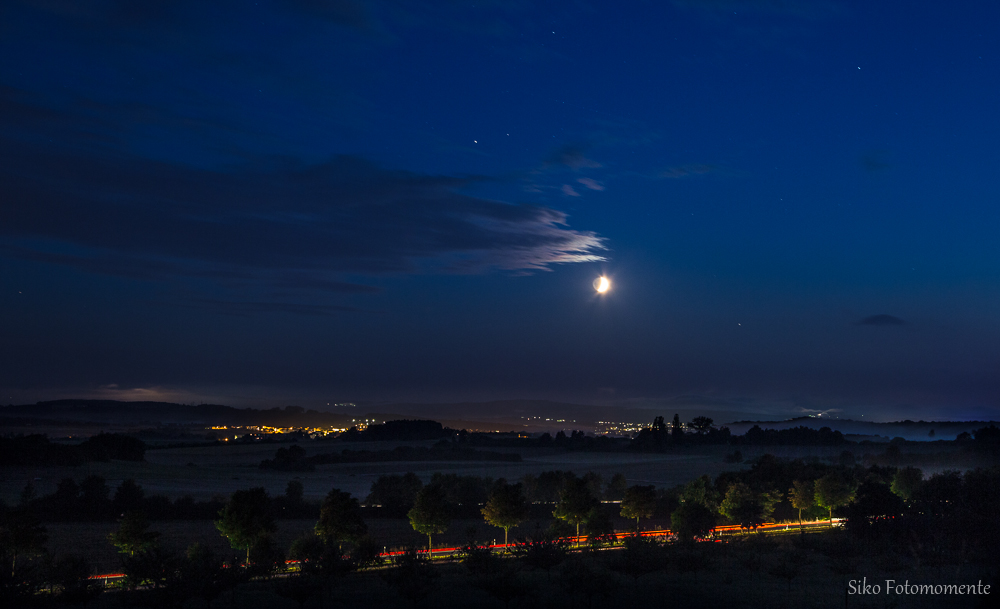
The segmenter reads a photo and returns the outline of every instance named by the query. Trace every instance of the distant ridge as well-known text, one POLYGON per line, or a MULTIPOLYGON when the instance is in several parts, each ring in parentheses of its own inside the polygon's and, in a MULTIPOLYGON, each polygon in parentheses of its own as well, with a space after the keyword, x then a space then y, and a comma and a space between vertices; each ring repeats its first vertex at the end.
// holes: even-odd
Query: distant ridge
POLYGON ((785 429, 802 426, 817 429, 829 427, 846 435, 873 436, 888 438, 900 437, 910 440, 932 441, 937 440, 954 440, 956 436, 964 432, 972 433, 978 429, 997 423, 992 421, 913 421, 909 420, 890 422, 875 422, 819 417, 804 416, 780 421, 738 421, 727 424, 733 434, 742 434, 755 425, 765 429, 785 429), (929 434, 933 429, 934 435, 929 434))
MULTIPOLYGON (((34 421, 48 425, 60 422, 141 427, 164 425, 225 425, 236 426, 263 425, 287 427, 323 426, 350 427, 353 420, 374 419, 380 421, 403 419, 432 419, 455 429, 538 432, 564 430, 579 430, 591 432, 600 421, 623 421, 649 424, 657 414, 670 419, 673 413, 665 409, 609 407, 530 399, 445 403, 400 403, 339 408, 328 411, 309 410, 296 406, 266 409, 240 408, 215 404, 193 405, 151 401, 126 402, 111 400, 64 399, 31 404, 0 407, 0 429, 34 421)), ((828 427, 847 435, 886 440, 897 437, 913 440, 954 440, 957 435, 990 425, 991 421, 919 421, 875 422, 804 416, 783 420, 744 420, 728 423, 717 420, 716 426, 728 426, 733 434, 741 435, 756 424, 764 429, 780 430, 801 426, 817 429, 828 427)))
POLYGON ((211 404, 190 405, 149 401, 127 402, 108 400, 64 399, 33 404, 0 407, 0 426, 5 418, 35 419, 40 420, 146 425, 171 424, 302 426, 307 425, 331 425, 342 426, 350 422, 352 417, 344 414, 308 410, 295 406, 262 410, 248 408, 240 409, 228 406, 211 404))
POLYGON ((0 407, 0 425, 15 425, 14 419, 20 419, 22 424, 33 420, 46 423, 67 422, 137 426, 176 425, 217 425, 326 426, 349 427, 354 420, 432 419, 454 428, 487 431, 523 431, 534 432, 566 430, 593 431, 598 422, 611 420, 650 423, 657 413, 644 409, 598 406, 543 400, 520 399, 483 402, 362 404, 348 408, 334 407, 324 411, 308 410, 295 406, 266 409, 238 408, 215 404, 194 405, 152 401, 125 402, 112 400, 63 399, 15 406, 0 407))

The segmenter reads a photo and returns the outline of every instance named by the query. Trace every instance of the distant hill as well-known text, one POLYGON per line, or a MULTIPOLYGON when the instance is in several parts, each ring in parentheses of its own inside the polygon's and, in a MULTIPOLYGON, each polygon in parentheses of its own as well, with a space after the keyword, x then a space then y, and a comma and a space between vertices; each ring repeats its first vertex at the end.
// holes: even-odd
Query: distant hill
POLYGON ((350 427, 352 420, 389 421, 403 419, 433 419, 455 429, 543 431, 566 429, 591 430, 595 421, 606 420, 610 411, 619 416, 635 416, 637 420, 652 420, 647 411, 637 411, 537 400, 514 400, 473 403, 428 404, 402 403, 366 407, 335 408, 330 411, 307 410, 296 406, 267 409, 238 408, 214 404, 191 405, 148 401, 127 402, 110 400, 65 399, 31 404, 0 407, 0 426, 14 421, 61 422, 147 426, 168 425, 259 425, 282 426, 330 425, 338 427, 350 427))
POLYGON ((262 410, 248 408, 242 409, 213 404, 187 405, 165 402, 127 402, 108 400, 84 400, 66 399, 33 404, 0 407, 0 426, 4 419, 23 419, 43 421, 145 425, 153 426, 166 424, 189 425, 228 425, 232 426, 253 425, 288 426, 330 425, 341 427, 348 426, 353 417, 343 414, 308 410, 295 406, 262 410))
MULTIPOLYGON (((380 412, 393 413, 399 416, 377 415, 380 420, 395 418, 427 418, 442 422, 453 428, 471 427, 471 421, 477 421, 476 427, 489 429, 491 422, 496 429, 531 431, 583 430, 591 432, 599 421, 632 422, 650 424, 658 414, 669 420, 679 410, 683 422, 702 413, 689 407, 635 408, 587 405, 541 400, 504 400, 487 402, 467 402, 443 404, 396 403, 378 406, 380 412)), ((846 419, 807 416, 778 421, 760 420, 748 420, 726 423, 719 413, 708 413, 714 418, 717 426, 728 426, 733 435, 741 435, 757 424, 763 429, 787 429, 803 426, 818 430, 827 427, 858 440, 867 439, 888 441, 895 437, 918 441, 953 440, 962 432, 971 432, 991 424, 983 421, 944 422, 908 421, 879 423, 846 419)))
POLYGON ((922 421, 874 422, 818 417, 799 417, 793 419, 778 421, 740 421, 727 424, 733 434, 741 435, 756 424, 764 429, 785 429, 802 426, 818 429, 828 427, 849 436, 867 436, 871 439, 883 438, 887 440, 897 437, 915 441, 954 440, 960 433, 967 432, 972 433, 978 429, 997 423, 988 421, 922 421))
MULTIPOLYGON (((399 403, 334 409, 330 412, 304 409, 296 406, 266 409, 238 408, 213 404, 188 405, 165 402, 127 402, 108 400, 65 399, 31 404, 0 407, 0 428, 30 421, 44 423, 67 422, 137 426, 180 425, 263 425, 287 427, 312 426, 350 427, 353 420, 387 421, 405 419, 430 419, 456 429, 540 432, 544 431, 577 430, 591 432, 599 421, 621 421, 651 424, 654 415, 673 416, 668 409, 658 410, 587 405, 541 400, 508 400, 485 402, 436 403, 399 403)), ((980 421, 963 422, 945 421, 938 422, 910 421, 880 423, 823 417, 799 417, 782 421, 748 420, 726 423, 716 418, 716 424, 728 426, 734 435, 741 435, 756 424, 765 429, 786 429, 803 426, 815 429, 829 427, 855 439, 888 439, 902 437, 911 440, 953 440, 962 432, 973 432, 991 423, 980 421)))

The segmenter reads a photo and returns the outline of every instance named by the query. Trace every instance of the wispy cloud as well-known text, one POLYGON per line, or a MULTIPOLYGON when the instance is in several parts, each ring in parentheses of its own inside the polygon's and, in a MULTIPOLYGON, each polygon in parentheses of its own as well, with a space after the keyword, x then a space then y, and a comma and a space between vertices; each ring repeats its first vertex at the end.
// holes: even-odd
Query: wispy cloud
POLYGON ((566 182, 572 181, 590 190, 605 190, 604 184, 591 177, 579 175, 590 170, 603 168, 603 164, 585 155, 585 145, 575 144, 561 147, 553 152, 544 162, 521 177, 525 182, 523 189, 527 192, 540 193, 556 191, 565 196, 576 197, 582 196, 574 185, 566 182))
POLYGON ((369 288, 334 279, 337 273, 423 272, 447 269, 454 258, 461 258, 463 272, 485 272, 491 269, 542 270, 554 264, 599 260, 604 240, 592 232, 568 229, 565 213, 543 207, 490 200, 462 194, 461 188, 477 178, 426 175, 387 170, 357 158, 339 157, 314 167, 279 163, 269 168, 247 167, 228 172, 203 170, 144 160, 42 153, 9 144, 0 147, 0 185, 9 203, 0 212, 0 235, 7 254, 132 278, 203 277, 242 279, 255 277, 278 286, 312 287, 335 291, 373 291, 369 288))
MULTIPOLYGON (((0 207, 0 256, 71 267, 78 270, 138 280, 225 285, 230 305, 211 304, 217 309, 240 314, 278 310, 316 316, 351 307, 297 307, 295 294, 365 294, 381 290, 365 281, 387 273, 482 273, 498 270, 520 273, 547 270, 553 265, 603 260, 604 240, 594 232, 569 229, 567 214, 547 207, 487 199, 465 194, 466 187, 490 177, 431 175, 387 169, 356 157, 341 156, 310 165, 289 158, 262 158, 244 154, 245 162, 223 168, 205 168, 112 152, 119 128, 103 106, 96 115, 86 101, 57 110, 29 92, 0 87, 0 127, 7 136, 0 144, 0 187, 6 203, 0 207), (361 277, 361 281, 346 281, 343 276, 361 277)), ((568 150, 560 158, 571 165, 590 166, 582 155, 568 150)), ((215 291, 200 307, 221 295, 215 291)))
POLYGON ((570 145, 562 148, 553 153, 546 161, 543 166, 543 169, 562 166, 577 171, 590 168, 598 168, 603 167, 601 163, 585 156, 585 147, 580 145, 570 145))
POLYGON ((865 318, 857 322, 857 325, 876 326, 901 326, 907 323, 903 320, 894 316, 886 314, 877 314, 865 318))
POLYGON ((766 13, 792 16, 813 19, 827 18, 843 12, 840 4, 829 0, 674 0, 673 4, 679 8, 698 9, 714 12, 730 12, 737 11, 766 13))
POLYGON ((705 175, 711 173, 717 169, 716 166, 704 164, 687 164, 668 167, 659 173, 658 177, 669 179, 677 179, 705 175))

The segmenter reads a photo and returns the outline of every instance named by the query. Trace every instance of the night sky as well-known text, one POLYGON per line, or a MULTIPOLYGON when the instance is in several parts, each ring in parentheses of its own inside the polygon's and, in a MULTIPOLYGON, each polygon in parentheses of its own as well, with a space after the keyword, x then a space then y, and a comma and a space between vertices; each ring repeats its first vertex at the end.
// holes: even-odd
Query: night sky
POLYGON ((994 3, 830 2, 822 0, 685 0, 625 3, 290 0, 285 2, 10 0, 0 6, 0 403, 19 403, 67 396, 321 407, 328 403, 543 398, 594 404, 706 408, 779 416, 828 411, 868 419, 998 418, 1000 405, 1000 5, 994 3), (604 274, 613 285, 599 296, 592 282, 604 274))

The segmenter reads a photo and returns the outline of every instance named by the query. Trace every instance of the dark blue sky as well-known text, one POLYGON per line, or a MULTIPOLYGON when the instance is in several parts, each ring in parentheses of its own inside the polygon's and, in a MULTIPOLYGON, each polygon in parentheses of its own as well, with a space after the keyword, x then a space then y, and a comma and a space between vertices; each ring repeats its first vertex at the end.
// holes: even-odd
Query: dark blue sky
POLYGON ((995 418, 1000 415, 1000 73, 999 7, 992 3, 843 2, 778 0, 635 2, 624 8, 605 3, 312 0, 242 2, 23 0, 0 4, 0 386, 4 403, 66 396, 206 400, 237 405, 319 405, 345 400, 418 401, 525 397, 784 415, 827 410, 869 418, 995 418), (613 291, 598 298, 591 282, 605 273, 613 291))

